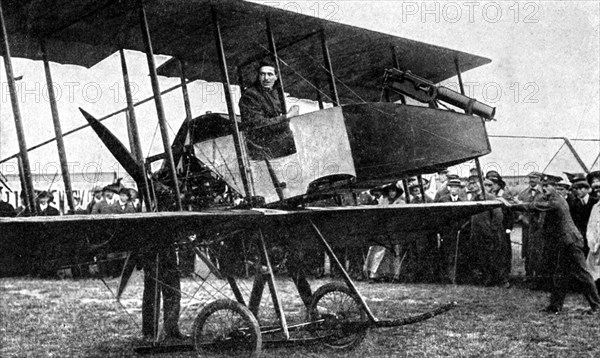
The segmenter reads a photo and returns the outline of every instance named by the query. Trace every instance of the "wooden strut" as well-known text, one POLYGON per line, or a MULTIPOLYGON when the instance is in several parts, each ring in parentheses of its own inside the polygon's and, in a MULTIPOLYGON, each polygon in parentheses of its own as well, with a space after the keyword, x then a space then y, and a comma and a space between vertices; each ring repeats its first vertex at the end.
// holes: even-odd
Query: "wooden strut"
POLYGON ((320 35, 322 51, 326 70, 327 70, 328 74, 331 97, 333 100, 333 106, 339 106, 340 104, 338 93, 337 89, 329 51, 326 38, 325 31, 321 29, 320 35))
POLYGON ((123 49, 119 49, 120 55, 124 86, 126 96, 128 116, 127 121, 128 126, 127 126, 130 136, 130 145, 133 156, 141 166, 144 177, 144 183, 137 183, 142 195, 142 198, 148 212, 152 212, 152 198, 149 186, 150 184, 147 177, 146 168, 141 145, 135 112, 135 106, 133 100, 128 72, 127 64, 125 54, 123 49))
POLYGON ((2 7, 2 3, 0 0, 0 26, 2 33, 2 43, 3 47, 5 68, 11 101, 15 126, 19 147, 22 171, 25 184, 23 188, 27 195, 26 205, 32 214, 37 214, 37 207, 33 193, 34 193, 30 164, 28 155, 26 142, 18 100, 12 64, 12 58, 10 52, 10 47, 2 7))
POLYGON ((369 323, 377 322, 378 320, 373 314, 363 297, 357 289, 354 283, 341 263, 335 254, 333 250, 329 244, 323 236, 318 228, 311 219, 309 221, 310 223, 330 259, 340 271, 342 273, 342 277, 345 282, 347 286, 358 298, 360 305, 365 311, 369 320, 368 324, 369 323))
POLYGON ((174 161, 165 113, 158 78, 156 67, 154 60, 154 56, 145 9, 142 0, 139 0, 139 10, 140 22, 146 53, 150 76, 154 97, 158 120, 164 149, 170 173, 173 178, 173 187, 176 205, 178 211, 182 211, 182 203, 177 174, 177 170, 174 161))
POLYGON ((235 108, 231 92, 231 87, 228 72, 226 59, 219 20, 217 11, 215 7, 211 6, 211 13, 217 52, 222 74, 225 97, 227 103, 228 113, 234 141, 234 145, 243 186, 245 192, 245 196, 249 197, 253 195, 250 188, 250 184, 248 178, 248 172, 246 169, 246 164, 242 149, 242 145, 241 138, 235 114, 235 108))
POLYGON ((74 204, 73 193, 71 182, 63 137, 56 98, 52 78, 46 45, 43 39, 40 43, 40 47, 42 54, 48 91, 49 100, 56 139, 56 141, 64 186, 67 202, 70 210, 74 212, 75 208, 74 204))

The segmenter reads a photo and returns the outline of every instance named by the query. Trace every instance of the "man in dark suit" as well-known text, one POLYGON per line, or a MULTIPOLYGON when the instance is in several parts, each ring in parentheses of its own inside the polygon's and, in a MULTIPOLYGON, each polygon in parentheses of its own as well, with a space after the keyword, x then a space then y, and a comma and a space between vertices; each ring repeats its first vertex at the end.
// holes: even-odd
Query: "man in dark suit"
MULTIPOLYGON (((439 264, 440 262, 439 273, 442 280, 451 283, 456 283, 456 278, 457 274, 456 270, 458 263, 458 233, 463 223, 464 222, 458 221, 451 225, 442 229, 440 233, 441 240, 439 249, 440 257, 439 264)), ((462 202, 466 201, 464 197, 461 197, 460 192, 463 185, 461 181, 457 178, 455 179, 450 179, 446 184, 447 193, 440 196, 435 202, 443 203, 450 202, 462 202)))
MULTIPOLYGON (((508 280, 508 275, 503 266, 503 259, 501 253, 501 249, 505 234, 503 223, 504 216, 501 207, 472 216, 471 219, 471 241, 478 253, 478 266, 482 275, 482 283, 487 286, 498 285, 505 287, 509 287, 508 280)), ((468 190, 472 195, 471 201, 491 200, 495 200, 496 196, 492 193, 493 183, 490 179, 484 179, 484 191, 480 187, 479 176, 469 176, 468 190)))
POLYGON ((87 214, 91 214, 94 206, 97 202, 100 202, 103 198, 103 188, 99 186, 95 186, 91 189, 90 193, 91 192, 93 196, 91 201, 90 201, 86 207, 86 212, 87 214))
POLYGON ((557 313, 561 311, 569 288, 576 288, 584 295, 590 306, 590 310, 586 313, 595 314, 600 310, 600 298, 592 277, 587 267, 583 250, 583 238, 570 215, 568 205, 565 199, 556 192, 555 181, 545 177, 543 183, 543 198, 534 202, 512 205, 513 209, 541 212, 546 213, 543 230, 545 240, 551 242, 558 252, 555 272, 553 279, 554 284, 550 299, 550 304, 541 311, 549 313, 557 313))
MULTIPOLYGON (((526 276, 530 278, 538 276, 541 262, 542 262, 542 251, 540 246, 541 240, 541 229, 544 219, 544 212, 526 212, 521 214, 517 220, 521 222, 522 226, 522 257, 525 261, 525 266, 526 276)), ((528 174, 529 186, 517 195, 517 202, 522 203, 530 203, 541 199, 543 195, 543 191, 540 185, 542 174, 534 171, 528 174)))
MULTIPOLYGON (((16 213, 14 208, 10 203, 3 201, 1 195, 0 198, 0 217, 12 217, 16 216, 16 213)), ((0 186, 0 195, 2 192, 3 188, 4 187, 0 186)))
POLYGON ((571 216, 576 226, 583 237, 584 249, 584 254, 587 256, 589 248, 586 236, 587 226, 591 212, 593 206, 598 202, 597 198, 590 196, 591 188, 584 175, 581 175, 574 179, 572 187, 574 195, 568 202, 571 216))

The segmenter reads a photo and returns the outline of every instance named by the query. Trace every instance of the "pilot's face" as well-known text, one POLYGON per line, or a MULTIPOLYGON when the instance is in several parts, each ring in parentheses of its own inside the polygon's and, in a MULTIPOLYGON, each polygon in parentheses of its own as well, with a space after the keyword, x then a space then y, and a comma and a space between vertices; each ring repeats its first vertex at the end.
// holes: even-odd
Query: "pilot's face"
POLYGON ((277 74, 276 76, 274 67, 268 66, 264 66, 259 69, 258 78, 261 85, 262 86, 266 88, 272 89, 277 79, 277 74))

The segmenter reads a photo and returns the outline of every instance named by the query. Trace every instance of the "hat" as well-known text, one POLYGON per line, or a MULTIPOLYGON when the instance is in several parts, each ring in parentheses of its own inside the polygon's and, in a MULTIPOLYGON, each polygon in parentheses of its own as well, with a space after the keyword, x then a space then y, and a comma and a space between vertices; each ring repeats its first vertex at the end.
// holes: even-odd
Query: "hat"
POLYGON ((53 197, 52 196, 48 191, 42 191, 37 195, 38 199, 47 198, 49 199, 53 197))
POLYGON ((599 182, 600 180, 600 170, 596 171, 594 171, 589 173, 586 177, 587 180, 590 185, 592 185, 592 183, 596 178, 599 182))
POLYGON ((276 67, 274 63, 271 61, 266 59, 262 59, 264 60, 259 61, 258 65, 256 69, 258 72, 262 67, 266 67, 266 66, 275 68, 276 67))
POLYGON ((486 174, 486 179, 488 179, 492 181, 493 183, 497 184, 502 188, 504 188, 506 185, 499 173, 495 171, 491 171, 486 174))
POLYGON ((394 190, 398 192, 398 196, 402 195, 404 192, 404 191, 400 186, 399 188, 398 183, 392 183, 394 184, 389 184, 384 186, 382 189, 383 192, 387 194, 390 190, 394 190))
POLYGON ((567 190, 569 190, 571 186, 571 185, 563 180, 562 180, 558 182, 557 181, 556 186, 562 187, 567 190))
POLYGON ((460 179, 452 179, 448 181, 447 186, 452 186, 463 187, 463 185, 460 179))
POLYGON ((447 177, 448 181, 456 179, 459 179, 459 176, 456 174, 449 174, 445 177, 447 177))
POLYGON ((448 172, 449 172, 447 168, 442 168, 444 169, 440 169, 438 172, 438 174, 448 174, 448 172))
POLYGON ((468 177, 468 181, 470 181, 474 180, 478 182, 479 182, 479 176, 475 174, 476 175, 471 175, 468 177))
POLYGON ((533 171, 528 174, 528 177, 537 177, 542 178, 543 176, 543 174, 539 172, 535 171, 533 171))
POLYGON ((92 193, 101 192, 103 191, 103 188, 100 186, 94 186, 91 190, 92 193))
POLYGON ((561 177, 547 174, 544 174, 542 178, 542 184, 545 185, 555 185, 563 179, 561 177))
POLYGON ((131 193, 129 189, 127 188, 121 188, 118 193, 119 195, 123 194, 128 196, 128 198, 131 198, 131 193))
POLYGON ((564 172, 571 183, 574 183, 578 181, 585 180, 586 180, 586 176, 585 173, 570 173, 564 172))
POLYGON ((102 191, 109 191, 115 193, 119 193, 120 188, 119 187, 118 185, 114 184, 110 184, 104 187, 103 187, 102 191))

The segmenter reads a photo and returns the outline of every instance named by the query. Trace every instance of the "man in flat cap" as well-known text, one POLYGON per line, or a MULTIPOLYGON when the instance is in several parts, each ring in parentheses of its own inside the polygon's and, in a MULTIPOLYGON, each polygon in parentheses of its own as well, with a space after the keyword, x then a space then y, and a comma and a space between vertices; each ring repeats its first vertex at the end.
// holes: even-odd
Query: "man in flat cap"
MULTIPOLYGON (((522 226, 522 257, 525 261, 525 269, 527 278, 531 278, 538 275, 539 267, 538 263, 541 255, 542 254, 538 247, 541 240, 541 229, 544 219, 544 212, 523 212, 517 220, 521 222, 522 226)), ((520 192, 517 196, 517 202, 522 203, 530 203, 541 199, 543 195, 541 184, 542 173, 534 171, 528 174, 529 184, 527 188, 520 192)))
POLYGON ((590 195, 591 191, 591 187, 584 175, 576 175, 573 179, 572 190, 573 196, 569 202, 569 207, 571 215, 576 226, 579 230, 583 237, 584 247, 584 254, 587 256, 589 248, 586 236, 587 226, 592 208, 598 201, 598 199, 590 195))
POLYGON ((592 277, 587 267, 583 250, 584 245, 582 236, 572 220, 566 200, 558 194, 555 187, 557 181, 547 178, 542 182, 543 192, 543 197, 533 202, 512 205, 511 209, 542 212, 546 213, 544 224, 544 239, 556 248, 558 252, 553 279, 553 286, 549 305, 541 311, 556 314, 562 310, 564 301, 569 288, 576 288, 582 293, 590 305, 590 310, 586 313, 596 314, 600 307, 600 298, 592 277))

